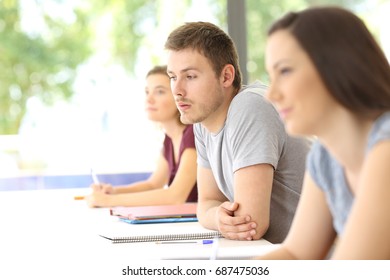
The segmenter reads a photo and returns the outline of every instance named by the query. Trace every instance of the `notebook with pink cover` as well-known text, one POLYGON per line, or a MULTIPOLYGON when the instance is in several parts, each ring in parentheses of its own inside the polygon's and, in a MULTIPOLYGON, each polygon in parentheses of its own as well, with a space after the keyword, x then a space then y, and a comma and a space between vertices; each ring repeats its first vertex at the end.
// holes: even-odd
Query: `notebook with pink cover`
POLYGON ((183 203, 185 204, 171 205, 162 205, 150 206, 128 207, 112 207, 110 210, 110 214, 114 216, 131 220, 161 219, 172 218, 196 217, 196 211, 197 203, 183 203))

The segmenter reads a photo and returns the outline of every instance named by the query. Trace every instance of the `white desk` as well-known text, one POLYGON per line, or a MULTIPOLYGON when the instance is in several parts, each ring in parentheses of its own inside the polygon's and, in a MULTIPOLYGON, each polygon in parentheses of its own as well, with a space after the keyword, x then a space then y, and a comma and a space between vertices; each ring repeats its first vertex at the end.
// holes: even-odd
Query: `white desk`
MULTIPOLYGON (((211 245, 189 244, 180 244, 162 245, 151 242, 120 244, 114 244, 98 235, 103 228, 138 226, 119 222, 117 218, 109 215, 109 210, 105 208, 89 209, 84 201, 73 200, 74 196, 87 194, 90 189, 67 189, 0 192, 0 221, 1 225, 0 236, 0 279, 35 279, 47 279, 41 276, 45 275, 52 279, 81 279, 92 279, 91 274, 97 273, 103 279, 112 279, 112 269, 105 271, 104 266, 116 267, 120 272, 124 265, 136 262, 143 262, 157 261, 163 259, 207 259, 211 254, 211 245), (22 275, 30 277, 23 278, 22 275)), ((268 251, 275 246, 264 240, 254 241, 236 241, 221 239, 219 243, 218 257, 258 255, 268 251)))

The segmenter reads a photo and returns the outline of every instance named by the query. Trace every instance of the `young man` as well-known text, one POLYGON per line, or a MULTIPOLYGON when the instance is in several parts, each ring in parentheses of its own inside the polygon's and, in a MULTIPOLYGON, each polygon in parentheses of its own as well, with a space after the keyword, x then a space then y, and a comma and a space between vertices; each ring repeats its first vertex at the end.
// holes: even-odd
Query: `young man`
POLYGON ((246 87, 242 87, 237 51, 230 37, 218 27, 210 23, 202 22, 187 23, 173 31, 168 37, 165 47, 168 51, 167 71, 171 79, 171 87, 183 123, 194 124, 195 139, 198 157, 197 181, 198 185, 198 217, 201 224, 207 228, 218 230, 228 239, 248 240, 263 238, 277 244, 283 241, 289 229, 299 199, 305 166, 305 159, 309 146, 307 141, 289 137, 278 114, 272 105, 262 96, 267 88, 258 82, 246 87))

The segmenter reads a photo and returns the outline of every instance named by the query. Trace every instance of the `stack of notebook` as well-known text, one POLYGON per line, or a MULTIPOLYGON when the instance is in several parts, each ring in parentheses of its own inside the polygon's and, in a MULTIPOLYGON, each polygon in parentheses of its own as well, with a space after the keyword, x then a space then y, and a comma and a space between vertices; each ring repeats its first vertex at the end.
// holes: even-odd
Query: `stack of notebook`
POLYGON ((120 221, 132 224, 141 224, 136 226, 123 227, 119 224, 114 224, 110 228, 108 232, 99 235, 110 240, 114 243, 149 242, 181 240, 187 240, 210 239, 219 238, 222 236, 220 232, 204 228, 197 222, 196 211, 197 203, 186 203, 179 205, 149 206, 135 207, 114 207, 110 209, 110 215, 119 217, 120 221), (157 223, 168 223, 163 227, 158 227, 157 223), (184 222, 196 222, 194 223, 182 223, 184 222))
POLYGON ((197 203, 184 203, 186 204, 174 205, 146 206, 136 207, 114 207, 110 209, 110 214, 113 216, 118 216, 120 220, 128 223, 134 224, 157 223, 189 222, 194 222, 198 221, 196 215, 196 211, 197 203))

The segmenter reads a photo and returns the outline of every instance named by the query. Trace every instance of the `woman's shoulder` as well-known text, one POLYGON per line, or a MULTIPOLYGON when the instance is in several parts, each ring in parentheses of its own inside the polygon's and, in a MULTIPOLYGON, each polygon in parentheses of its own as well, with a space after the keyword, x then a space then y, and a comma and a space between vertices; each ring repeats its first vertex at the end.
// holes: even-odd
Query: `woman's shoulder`
POLYGON ((193 126, 194 125, 190 124, 186 126, 183 132, 182 142, 183 144, 183 148, 194 148, 195 146, 195 142, 194 137, 195 139, 194 133, 193 126))
POLYGON ((188 124, 190 125, 186 125, 186 127, 184 129, 183 133, 183 137, 192 137, 193 139, 194 135, 194 128, 192 124, 188 124))
POLYGON ((329 181, 338 180, 338 178, 335 178, 337 171, 339 168, 339 164, 322 144, 318 139, 312 145, 307 157, 306 165, 309 172, 311 176, 318 186, 323 189, 328 186, 329 181))
POLYGON ((368 146, 368 150, 372 148, 375 144, 383 140, 389 140, 390 138, 390 112, 386 112, 379 117, 378 118, 374 123, 371 131, 369 137, 368 146))

